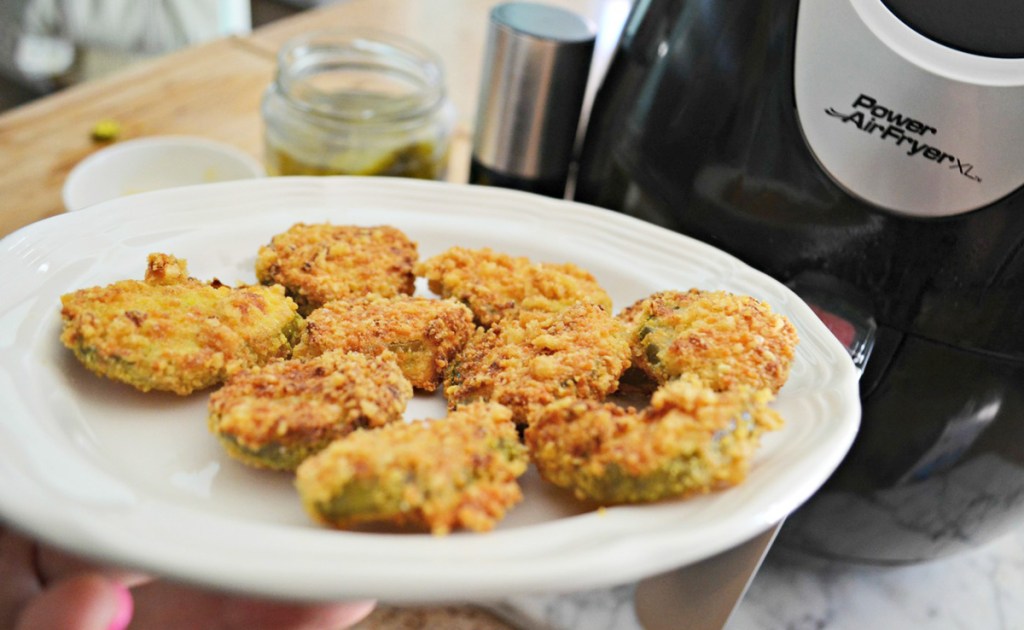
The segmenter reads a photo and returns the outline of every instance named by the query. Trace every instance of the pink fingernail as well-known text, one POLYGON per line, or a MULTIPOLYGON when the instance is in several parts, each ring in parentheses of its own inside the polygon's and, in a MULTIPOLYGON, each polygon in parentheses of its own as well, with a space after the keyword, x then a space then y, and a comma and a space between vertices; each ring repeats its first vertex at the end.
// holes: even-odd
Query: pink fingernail
POLYGON ((117 601, 117 609, 115 614, 108 626, 108 630, 126 630, 133 616, 134 605, 132 596, 129 590, 122 585, 118 584, 115 587, 115 593, 117 601))

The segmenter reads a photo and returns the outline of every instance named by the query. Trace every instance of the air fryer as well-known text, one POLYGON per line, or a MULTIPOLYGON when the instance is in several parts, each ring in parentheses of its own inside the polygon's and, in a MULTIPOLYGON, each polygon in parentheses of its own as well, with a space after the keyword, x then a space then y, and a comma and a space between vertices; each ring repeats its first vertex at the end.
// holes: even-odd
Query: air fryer
POLYGON ((1007 0, 968 3, 879 0, 751 1, 637 0, 591 111, 574 194, 578 200, 624 212, 711 243, 790 285, 807 300, 849 349, 862 371, 863 426, 849 454, 820 492, 788 519, 777 543, 836 558, 881 563, 901 563, 930 559, 988 541, 1020 523, 1024 507, 1024 165, 1024 6, 1007 0))

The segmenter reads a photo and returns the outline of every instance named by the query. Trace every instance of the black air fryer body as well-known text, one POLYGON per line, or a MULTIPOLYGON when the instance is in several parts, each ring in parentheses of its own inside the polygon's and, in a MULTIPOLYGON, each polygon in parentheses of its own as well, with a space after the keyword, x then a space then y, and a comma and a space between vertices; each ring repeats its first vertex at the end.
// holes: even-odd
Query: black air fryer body
MULTIPOLYGON (((911 562, 935 557, 985 541, 1022 522, 1024 500, 1024 192, 1019 187, 978 208, 953 208, 937 217, 912 211, 882 207, 863 187, 851 191, 810 146, 795 99, 794 70, 799 8, 797 0, 708 2, 692 0, 640 0, 634 10, 592 109, 576 189, 577 200, 619 210, 706 241, 789 284, 815 307, 865 363, 861 383, 863 426, 848 457, 819 493, 789 519, 779 542, 833 557, 884 563, 911 562)), ((820 124, 860 123, 859 133, 872 136, 879 153, 900 149, 910 170, 925 153, 871 128, 867 118, 894 112, 903 128, 892 132, 926 139, 937 148, 951 124, 907 123, 909 108, 882 110, 885 94, 867 94, 854 84, 848 93, 829 95, 836 106, 820 124)), ((981 159, 953 158, 954 145, 932 151, 929 177, 983 176, 981 159)), ((982 126, 969 99, 950 93, 948 119, 982 126)), ((967 50, 971 55, 1024 56, 1012 35, 991 50, 967 50)), ((935 185, 907 170, 910 194, 936 195, 935 185)), ((900 16, 933 39, 942 39, 949 25, 922 25, 900 16)), ((941 44, 971 48, 971 32, 941 44)), ((1009 114, 1021 126, 1024 116, 1009 114)))

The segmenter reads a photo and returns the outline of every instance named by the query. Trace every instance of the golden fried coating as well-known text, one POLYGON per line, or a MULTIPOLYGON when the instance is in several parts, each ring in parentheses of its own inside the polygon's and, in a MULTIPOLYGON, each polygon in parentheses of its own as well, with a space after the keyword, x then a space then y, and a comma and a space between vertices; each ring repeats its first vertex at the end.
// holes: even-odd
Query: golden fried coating
POLYGON ((738 484, 744 480, 763 433, 783 425, 778 414, 767 406, 772 396, 767 389, 738 388, 716 393, 692 377, 683 377, 662 386, 652 397, 651 406, 640 412, 609 403, 563 399, 546 407, 534 417, 524 436, 530 455, 542 477, 560 487, 571 490, 577 498, 607 504, 650 502, 707 492, 738 484))
POLYGON ((508 510, 523 498, 517 480, 527 469, 526 449, 519 441, 509 409, 496 404, 476 403, 459 409, 444 419, 390 425, 375 431, 357 431, 337 441, 299 465, 296 476, 296 485, 304 506, 315 521, 340 528, 352 528, 362 524, 383 523, 429 529, 434 535, 443 535, 460 526, 479 532, 492 529, 508 510))
POLYGON ((375 293, 386 297, 413 293, 415 278, 412 270, 418 256, 416 244, 398 229, 388 226, 369 227, 298 223, 283 233, 274 236, 269 244, 260 248, 256 262, 256 276, 264 284, 281 284, 296 302, 302 316, 329 301, 343 297, 375 293))
POLYGON ((459 356, 450 363, 445 378, 445 393, 450 409, 477 400, 497 402, 512 408, 516 423, 527 424, 532 409, 566 397, 600 400, 617 388, 619 378, 629 364, 629 347, 623 325, 598 305, 579 303, 559 313, 524 321, 512 318, 503 320, 488 329, 478 329, 459 356))
POLYGON ((150 254, 145 281, 125 280, 106 286, 83 289, 61 296, 63 327, 61 340, 91 372, 134 386, 141 391, 162 390, 183 395, 218 384, 238 370, 289 355, 301 331, 302 321, 292 300, 286 297, 281 287, 246 286, 231 288, 217 282, 207 283, 188 277, 186 261, 163 254, 150 254))
POLYGON ((752 297, 732 294, 724 291, 705 291, 693 289, 687 292, 667 291, 656 293, 627 307, 618 316, 629 328, 634 364, 660 384, 684 374, 696 375, 712 388, 719 391, 742 385, 758 388, 766 387, 776 394, 788 378, 798 339, 796 329, 785 316, 773 312, 769 305, 752 297))
MULTIPOLYGON (((187 261, 165 253, 153 253, 148 256, 147 267, 144 277, 146 283, 154 285, 170 285, 196 281, 188 276, 187 261)), ((211 284, 219 286, 219 281, 215 280, 211 284)))
POLYGON ((452 297, 467 305, 473 312, 479 325, 490 326, 509 315, 543 317, 562 310, 578 302, 586 302, 602 306, 610 311, 612 306, 611 299, 590 273, 572 264, 535 263, 524 257, 517 257, 495 252, 488 248, 476 250, 454 247, 415 266, 415 274, 427 279, 430 290, 443 297, 452 297))
POLYGON ((386 351, 378 356, 332 351, 307 361, 295 359, 277 361, 233 375, 222 388, 212 394, 209 401, 209 430, 217 436, 229 455, 250 466, 280 470, 294 470, 302 460, 324 448, 333 440, 361 428, 377 428, 400 420, 413 393, 412 388, 399 369, 394 354, 386 351))
POLYGON ((469 309, 454 300, 439 300, 408 296, 385 297, 371 295, 332 301, 313 311, 306 320, 306 327, 292 355, 299 357, 311 357, 333 348, 375 354, 385 349, 393 351, 403 372, 415 387, 427 391, 434 391, 441 381, 443 372, 449 362, 462 348, 474 330, 473 317, 469 309))

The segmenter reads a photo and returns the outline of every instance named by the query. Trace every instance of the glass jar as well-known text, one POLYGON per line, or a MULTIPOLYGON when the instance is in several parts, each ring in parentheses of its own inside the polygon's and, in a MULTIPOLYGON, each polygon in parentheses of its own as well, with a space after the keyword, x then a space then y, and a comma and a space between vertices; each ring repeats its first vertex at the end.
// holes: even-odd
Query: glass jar
POLYGON ((339 30, 309 33, 286 42, 279 53, 277 75, 263 96, 262 110, 265 126, 265 162, 269 175, 379 175, 444 179, 455 111, 446 97, 442 65, 435 54, 414 42, 383 33, 339 30))

